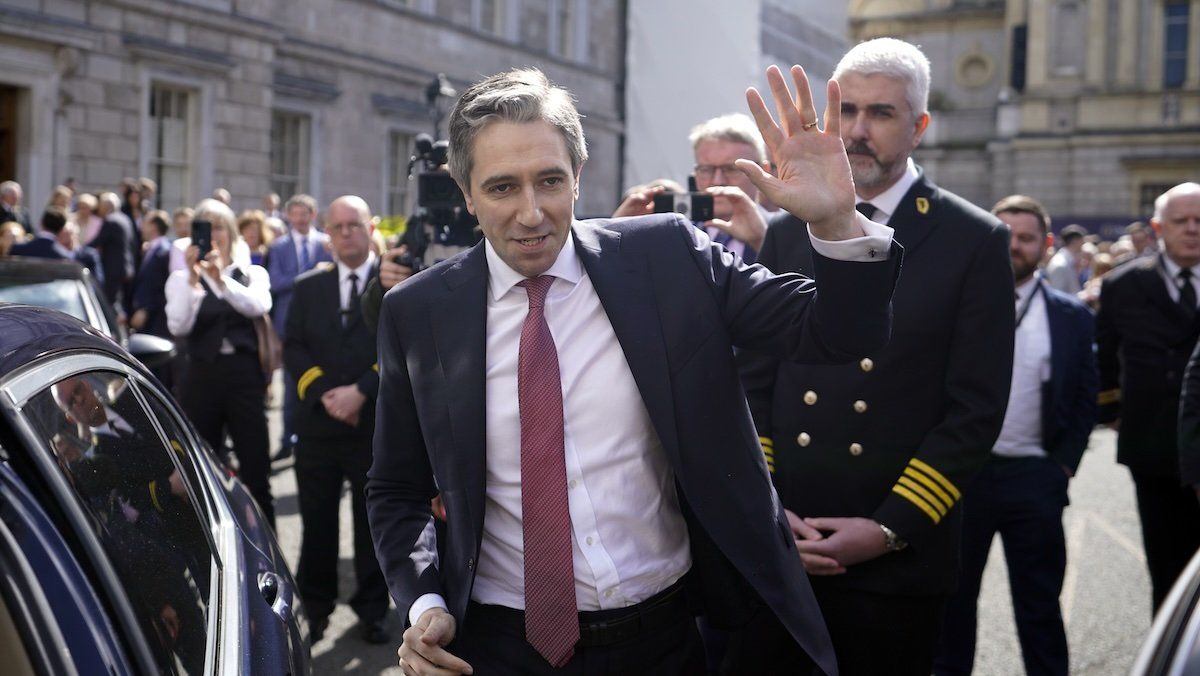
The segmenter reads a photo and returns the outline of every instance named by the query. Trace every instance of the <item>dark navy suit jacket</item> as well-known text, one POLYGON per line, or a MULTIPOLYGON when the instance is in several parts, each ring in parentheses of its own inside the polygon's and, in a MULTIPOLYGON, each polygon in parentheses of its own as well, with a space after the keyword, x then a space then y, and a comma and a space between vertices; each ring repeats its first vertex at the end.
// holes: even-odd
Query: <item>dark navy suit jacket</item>
POLYGON ((142 331, 150 334, 167 338, 171 338, 167 325, 165 308, 166 304, 165 285, 170 272, 171 241, 161 237, 143 255, 142 263, 135 278, 133 289, 133 311, 145 309, 148 317, 142 331))
MULTIPOLYGON (((820 293, 811 279, 795 274, 775 276, 760 266, 746 266, 677 214, 573 223, 577 252, 610 321, 674 474, 694 558, 688 587, 713 622, 731 628, 741 625, 765 603, 826 674, 837 673, 827 630, 796 551, 792 533, 770 479, 739 381, 732 346, 750 347, 794 360, 841 361, 885 345, 890 331, 890 300, 902 256, 896 244, 887 263, 851 263, 814 257, 820 293)), ((485 511, 485 393, 486 297, 490 278, 483 243, 409 279, 386 294, 379 323, 380 379, 373 465, 368 476, 367 505, 377 553, 397 606, 404 612, 424 593, 442 594, 461 631, 472 631, 463 621, 473 585, 485 511), (439 491, 448 514, 444 536, 436 536, 429 500, 439 491)))
POLYGON ((99 284, 103 285, 105 279, 98 252, 90 247, 81 247, 73 252, 74 256, 69 257, 62 255, 55 246, 55 241, 45 237, 40 236, 30 241, 14 245, 10 253, 15 256, 34 257, 64 260, 73 260, 90 271, 99 284))
POLYGON ((332 262, 332 256, 324 245, 325 235, 313 229, 308 232, 308 245, 312 254, 309 269, 301 269, 294 242, 294 233, 290 232, 272 243, 269 247, 266 262, 271 284, 272 303, 271 316, 275 328, 281 339, 286 337, 287 318, 295 282, 298 276, 312 269, 320 262, 332 262))
POLYGON ((1042 410, 1044 448, 1049 456, 1074 473, 1087 446, 1090 434, 1096 423, 1098 412, 1097 400, 1098 378, 1094 345, 1094 319, 1091 311, 1078 299, 1042 284, 1051 338, 1051 378, 1043 387, 1042 410))

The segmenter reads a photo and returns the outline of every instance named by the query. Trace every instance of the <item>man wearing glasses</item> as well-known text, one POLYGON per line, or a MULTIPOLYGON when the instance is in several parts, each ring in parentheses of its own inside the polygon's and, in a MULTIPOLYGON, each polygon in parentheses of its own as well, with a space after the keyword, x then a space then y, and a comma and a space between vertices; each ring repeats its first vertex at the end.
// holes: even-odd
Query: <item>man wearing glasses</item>
POLYGON ((697 189, 714 194, 714 220, 701 224, 713 240, 724 245, 748 263, 754 263, 765 237, 767 211, 756 202, 758 190, 744 173, 736 169, 734 162, 740 158, 758 163, 765 171, 770 169, 764 144, 753 121, 746 114, 736 113, 710 119, 694 127, 689 136, 695 159, 694 173, 697 189), (735 214, 758 217, 733 218, 735 214))
POLYGON ((349 602, 362 623, 362 638, 371 643, 387 643, 390 639, 384 624, 389 602, 386 584, 375 556, 366 516, 364 487, 371 460, 375 404, 379 384, 375 333, 363 321, 359 296, 369 280, 378 275, 378 261, 369 244, 374 227, 368 205, 360 197, 349 195, 334 200, 329 206, 327 232, 336 263, 323 263, 297 278, 285 336, 285 366, 295 383, 299 402, 295 423, 298 438, 295 469, 303 534, 297 578, 298 589, 309 613, 314 644, 321 639, 338 597, 337 583, 339 503, 344 482, 348 480, 351 486, 357 590, 349 602))

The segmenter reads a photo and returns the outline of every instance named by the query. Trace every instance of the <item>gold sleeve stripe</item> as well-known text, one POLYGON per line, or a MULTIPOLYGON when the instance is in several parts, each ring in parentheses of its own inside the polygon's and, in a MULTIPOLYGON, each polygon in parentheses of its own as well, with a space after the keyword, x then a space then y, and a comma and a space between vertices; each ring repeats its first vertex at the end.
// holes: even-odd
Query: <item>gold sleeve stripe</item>
POLYGON ((149 491, 152 502, 154 506, 159 512, 163 511, 157 496, 157 480, 152 480, 149 484, 149 491))
POLYGON ((961 493, 948 479, 935 469, 924 462, 916 458, 912 458, 909 464, 927 475, 938 483, 957 500, 961 498, 961 493))
POLYGON ((896 493, 907 499, 927 514, 935 524, 939 523, 941 519, 941 515, 931 507, 922 499, 903 486, 897 484, 891 489, 896 493))
POLYGON ((372 367, 373 370, 378 373, 380 369, 378 363, 376 362, 372 367))
POLYGON ((942 502, 929 491, 918 483, 907 477, 902 476, 897 484, 907 488, 920 497, 938 512, 940 516, 945 516, 949 507, 942 502))
POLYGON ((908 466, 904 471, 904 475, 922 484, 936 495, 947 508, 952 507, 956 501, 944 491, 934 482, 924 475, 908 466))
POLYGON ((1099 405, 1107 405, 1120 401, 1120 389, 1110 389, 1099 393, 1097 399, 1099 405))
POLYGON ((175 452, 181 455, 185 454, 184 450, 181 444, 178 440, 171 439, 169 443, 175 452))
POLYGON ((773 448, 773 441, 771 438, 759 436, 759 440, 760 444, 764 449, 769 448, 773 448))
POLYGON ((325 374, 320 367, 314 366, 307 370, 297 381, 297 391, 300 399, 304 400, 308 387, 318 378, 325 374))

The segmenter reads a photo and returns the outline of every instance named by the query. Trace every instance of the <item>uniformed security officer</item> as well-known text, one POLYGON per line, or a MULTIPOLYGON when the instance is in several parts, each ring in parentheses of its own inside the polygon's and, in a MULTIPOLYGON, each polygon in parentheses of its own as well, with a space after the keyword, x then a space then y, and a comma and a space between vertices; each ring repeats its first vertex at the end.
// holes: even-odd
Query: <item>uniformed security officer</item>
POLYGON ((369 280, 378 275, 377 258, 369 247, 374 227, 368 205, 357 196, 342 196, 329 206, 327 231, 337 264, 325 263, 297 279, 285 338, 285 365, 295 378, 300 405, 295 421, 298 438, 295 468, 303 534, 296 582, 310 618, 313 642, 320 640, 337 600, 337 576, 339 509, 343 484, 348 480, 351 486, 357 590, 350 603, 362 623, 365 641, 384 644, 391 639, 383 625, 389 603, 385 580, 377 562, 366 515, 364 490, 371 457, 375 402, 379 384, 375 334, 363 320, 359 295, 369 280))
MULTIPOLYGON (((1013 354, 1014 290, 1006 229, 995 217, 931 183, 909 157, 928 125, 929 61, 914 45, 886 38, 859 44, 844 57, 834 73, 842 95, 841 131, 851 162, 860 210, 873 220, 890 225, 905 250, 903 270, 895 293, 892 337, 889 346, 850 365, 818 366, 781 363, 746 353, 741 356, 744 383, 768 463, 834 643, 842 674, 929 674, 946 596, 955 588, 961 511, 956 507, 970 478, 985 463, 1005 417, 1013 354)), ((813 272, 806 225, 790 217, 772 223, 758 261, 775 272, 813 272)), ((765 670, 784 670, 794 657, 773 627, 753 624, 732 642, 729 659, 743 669, 763 658, 765 670)))

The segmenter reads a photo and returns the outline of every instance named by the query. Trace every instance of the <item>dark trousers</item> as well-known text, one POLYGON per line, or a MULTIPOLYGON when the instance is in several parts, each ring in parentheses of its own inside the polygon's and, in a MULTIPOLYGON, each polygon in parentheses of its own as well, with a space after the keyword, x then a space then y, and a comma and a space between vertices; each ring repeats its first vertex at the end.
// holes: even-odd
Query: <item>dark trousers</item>
POLYGON ((1135 485, 1137 502, 1147 563, 1151 580, 1153 607, 1156 612, 1200 545, 1200 505, 1193 487, 1180 487, 1178 477, 1153 475, 1131 470, 1135 485))
MULTIPOLYGON (((704 655, 694 617, 684 609, 675 614, 671 618, 643 628, 630 638, 606 645, 577 646, 571 660, 562 668, 554 669, 525 639, 524 615, 523 611, 477 604, 471 601, 457 638, 448 648, 451 653, 464 659, 478 676, 501 675, 522 676, 559 675, 645 674, 659 676, 704 674, 704 655)), ((603 622, 625 617, 631 609, 579 613, 582 622, 603 622)))
POLYGON ((1062 520, 1063 509, 1068 503, 1066 473, 1058 463, 1048 458, 1007 459, 994 456, 978 475, 963 498, 962 571, 959 589, 948 600, 934 671, 939 675, 966 675, 972 672, 976 645, 977 599, 986 562, 995 533, 1001 536, 1008 571, 1015 619, 1026 673, 1031 676, 1065 676, 1068 672, 1068 646, 1059 603, 1066 565, 1066 548, 1062 520))
POLYGON ((311 619, 327 617, 334 609, 338 596, 339 507, 344 483, 350 482, 354 535, 354 566, 357 588, 349 603, 361 620, 369 622, 381 620, 389 608, 388 589, 376 557, 367 517, 365 501, 366 476, 372 460, 371 437, 301 438, 296 449, 295 472, 303 533, 297 577, 298 589, 311 619))
POLYGON ((265 382, 257 355, 239 354, 218 356, 214 361, 190 360, 182 406, 200 434, 217 453, 221 453, 225 445, 226 433, 231 438, 239 466, 238 475, 263 511, 270 524, 274 528, 274 511, 269 480, 269 440, 265 408, 265 382))

